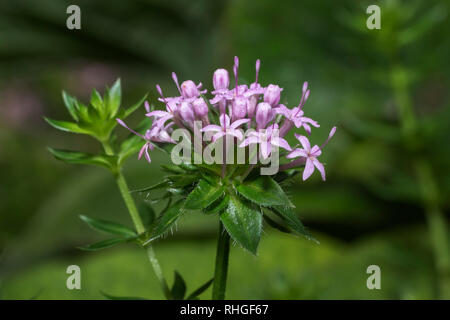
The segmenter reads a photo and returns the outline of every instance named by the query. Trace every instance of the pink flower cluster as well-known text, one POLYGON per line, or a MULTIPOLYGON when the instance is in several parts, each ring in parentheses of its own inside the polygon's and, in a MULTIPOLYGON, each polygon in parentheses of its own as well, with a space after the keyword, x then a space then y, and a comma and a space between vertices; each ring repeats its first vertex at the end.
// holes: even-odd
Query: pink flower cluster
POLYGON ((116 119, 120 124, 141 137, 146 141, 139 154, 139 159, 144 155, 148 162, 151 161, 148 150, 153 150, 153 142, 176 143, 170 136, 174 126, 193 131, 195 121, 200 122, 202 127, 201 131, 213 133, 212 142, 225 136, 234 136, 239 142, 239 147, 245 147, 251 144, 259 145, 260 154, 264 158, 270 156, 273 145, 291 152, 285 157, 291 159, 298 158, 291 162, 291 167, 297 165, 305 165, 303 180, 308 179, 316 168, 325 181, 325 172, 323 164, 317 159, 321 154, 321 150, 335 133, 336 127, 332 128, 328 138, 322 146, 311 146, 307 136, 294 134, 302 147, 293 149, 284 138, 289 131, 294 128, 302 128, 310 136, 311 127, 320 127, 317 122, 304 116, 303 108, 310 94, 308 83, 304 81, 300 103, 295 107, 290 109, 280 102, 283 89, 273 83, 264 88, 258 81, 260 66, 260 60, 256 60, 256 74, 255 81, 249 86, 244 84, 238 85, 238 77, 239 59, 235 56, 233 69, 235 84, 230 90, 230 79, 228 71, 224 69, 218 69, 214 72, 212 98, 207 101, 205 95, 208 90, 202 90, 202 83, 196 84, 191 80, 187 80, 179 84, 176 74, 172 72, 172 77, 178 89, 180 95, 175 97, 165 97, 159 85, 155 86, 161 96, 158 100, 165 104, 166 110, 158 110, 150 111, 148 102, 145 103, 148 117, 153 118, 153 124, 144 136, 132 130, 122 120, 116 119), (219 115, 219 124, 210 123, 212 118, 210 107, 216 108, 219 115), (242 132, 244 127, 248 129, 255 129, 244 137, 242 132))

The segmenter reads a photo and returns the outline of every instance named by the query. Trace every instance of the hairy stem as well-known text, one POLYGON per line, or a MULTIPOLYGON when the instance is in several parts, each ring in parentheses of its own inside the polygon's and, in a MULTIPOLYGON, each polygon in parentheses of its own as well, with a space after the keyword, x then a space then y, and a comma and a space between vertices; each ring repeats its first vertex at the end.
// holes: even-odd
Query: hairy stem
MULTIPOLYGON (((145 227, 140 216, 137 208, 135 204, 134 200, 131 195, 126 181, 119 167, 116 172, 113 172, 120 192, 123 199, 134 224, 138 234, 145 232, 145 227)), ((151 246, 147 246, 146 249, 148 257, 153 269, 162 289, 165 296, 168 300, 172 299, 171 292, 166 281, 164 277, 159 263, 157 259, 154 251, 151 246)), ((107 155, 114 155, 114 152, 109 143, 106 142, 102 144, 107 155)))
POLYGON ((217 300, 225 300, 226 283, 227 279, 228 265, 230 245, 230 237, 228 233, 223 226, 222 222, 219 222, 219 234, 217 248, 215 266, 214 282, 213 286, 212 299, 217 300))

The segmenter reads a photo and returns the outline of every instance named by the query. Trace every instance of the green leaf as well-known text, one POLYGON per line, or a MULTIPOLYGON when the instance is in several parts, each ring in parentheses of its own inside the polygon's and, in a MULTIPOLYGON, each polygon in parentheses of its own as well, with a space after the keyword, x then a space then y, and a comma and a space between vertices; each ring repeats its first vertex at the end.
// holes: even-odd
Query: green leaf
POLYGON ((231 196, 227 210, 220 215, 220 218, 224 226, 232 238, 244 248, 256 255, 256 253, 261 234, 262 220, 262 214, 254 205, 236 196, 231 196))
POLYGON ((81 128, 77 123, 64 121, 55 120, 44 117, 47 123, 48 123, 53 127, 59 130, 67 132, 82 134, 91 134, 91 132, 87 130, 81 128))
POLYGON ((116 165, 116 156, 100 155, 95 155, 87 153, 65 150, 61 150, 50 148, 47 149, 52 153, 54 157, 65 162, 75 164, 85 164, 96 165, 105 167, 109 169, 114 169, 116 165))
POLYGON ((145 96, 140 99, 137 103, 123 111, 120 117, 120 118, 124 119, 126 118, 139 108, 144 102, 147 97, 148 94, 145 95, 145 96))
POLYGON ((133 190, 130 192, 136 192, 141 193, 149 191, 158 189, 165 188, 169 186, 169 181, 167 180, 163 180, 163 181, 149 187, 142 188, 140 189, 133 190))
POLYGON ((286 195, 282 189, 271 177, 267 176, 259 176, 258 178, 249 181, 245 181, 241 184, 236 187, 237 191, 242 195, 249 200, 258 204, 262 206, 272 206, 276 205, 293 206, 289 199, 286 195))
POLYGON ((217 179, 215 184, 212 184, 201 178, 197 185, 187 198, 185 203, 184 208, 192 210, 201 209, 205 208, 211 204, 223 195, 225 189, 223 184, 217 179))
POLYGON ((174 283, 171 289, 172 297, 176 300, 183 300, 184 297, 186 292, 186 284, 184 280, 180 274, 176 271, 175 270, 174 283))
POLYGON ((162 215, 160 218, 151 234, 150 238, 146 241, 145 241, 143 245, 147 245, 159 237, 171 228, 171 227, 176 221, 183 212, 182 208, 184 201, 180 199, 169 207, 162 215))
POLYGON ((156 218, 156 214, 154 208, 148 202, 142 201, 140 204, 139 209, 140 215, 142 219, 143 223, 147 230, 153 223, 154 223, 156 218))
POLYGON ((283 206, 275 206, 271 208, 283 221, 285 221, 289 228, 290 228, 299 234, 305 237, 309 240, 311 240, 317 243, 319 242, 309 233, 309 232, 303 225, 302 223, 295 212, 294 208, 283 206))
POLYGON ((212 278, 189 295, 186 299, 187 300, 193 300, 195 299, 201 294, 209 288, 214 281, 214 278, 212 278))
POLYGON ((103 107, 103 101, 101 96, 97 90, 93 89, 91 94, 91 98, 90 102, 92 106, 96 109, 100 111, 102 111, 103 107))
POLYGON ((62 91, 62 95, 64 103, 70 114, 74 120, 78 122, 79 120, 77 112, 76 103, 76 99, 68 94, 64 91, 62 91))
POLYGON ((162 170, 169 173, 174 174, 184 174, 185 172, 186 171, 179 166, 175 165, 168 165, 162 164, 164 165, 161 165, 162 170))
POLYGON ((188 186, 192 186, 197 180, 199 176, 195 175, 181 174, 183 175, 175 175, 167 176, 167 178, 170 182, 170 186, 176 188, 183 188, 188 186))
POLYGON ((125 297, 113 296, 106 293, 102 291, 99 292, 106 298, 110 300, 148 300, 148 299, 140 297, 125 297))
POLYGON ((126 226, 120 224, 99 219, 94 219, 83 215, 79 215, 80 219, 85 222, 91 227, 96 230, 102 231, 106 233, 111 234, 120 235, 126 237, 133 237, 137 236, 136 232, 132 229, 126 226))
POLYGON ((284 226, 280 224, 276 221, 274 220, 266 214, 263 214, 263 217, 264 219, 267 223, 268 224, 275 229, 276 229, 284 233, 291 233, 291 230, 284 226))
POLYGON ((107 92, 106 96, 107 100, 107 109, 111 118, 115 116, 120 106, 121 100, 121 82, 120 77, 107 92))
POLYGON ((204 209, 204 213, 209 215, 212 214, 219 214, 223 212, 228 206, 230 199, 231 198, 227 195, 226 195, 221 198, 217 200, 213 203, 204 209))
POLYGON ((121 243, 125 243, 130 241, 134 239, 131 238, 112 238, 114 239, 109 239, 98 242, 90 245, 79 247, 77 247, 81 250, 88 251, 96 251, 112 247, 116 245, 121 243))

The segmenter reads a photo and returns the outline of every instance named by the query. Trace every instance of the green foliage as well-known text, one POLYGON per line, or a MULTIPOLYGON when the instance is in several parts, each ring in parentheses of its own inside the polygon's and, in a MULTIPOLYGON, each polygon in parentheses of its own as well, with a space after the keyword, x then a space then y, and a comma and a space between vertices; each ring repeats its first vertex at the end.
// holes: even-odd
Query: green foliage
POLYGON ((80 250, 87 251, 96 251, 109 248, 115 246, 119 244, 126 243, 131 241, 135 238, 111 238, 113 239, 108 239, 97 242, 96 243, 84 246, 78 247, 80 250))
POLYGON ((262 206, 277 206, 275 205, 293 206, 290 201, 281 188, 270 176, 260 176, 253 180, 245 181, 236 187, 237 191, 246 198, 251 201, 262 206))
POLYGON ((156 225, 150 229, 148 239, 142 244, 147 245, 153 241, 161 236, 169 230, 177 220, 183 212, 183 200, 178 200, 164 211, 157 220, 156 225))
POLYGON ((118 244, 130 242, 136 240, 138 236, 136 232, 130 228, 120 224, 99 219, 94 219, 80 214, 80 219, 88 224, 92 229, 99 231, 109 234, 121 236, 118 238, 107 239, 90 245, 79 247, 79 249, 87 251, 95 251, 112 247, 118 244))
POLYGON ((262 215, 258 208, 253 204, 241 199, 237 196, 230 196, 229 204, 226 210, 220 214, 220 218, 225 228, 232 238, 244 248, 256 255, 256 253, 261 234, 262 224, 262 215))
POLYGON ((80 219, 85 222, 91 227, 96 230, 104 232, 109 234, 118 235, 125 237, 132 237, 137 236, 136 232, 130 228, 126 226, 116 223, 98 219, 94 219, 80 214, 80 219))
MULTIPOLYGON (((128 136, 120 145, 118 153, 113 155, 114 149, 111 150, 111 143, 113 140, 112 133, 117 124, 116 118, 124 119, 130 115, 139 108, 147 97, 147 94, 134 105, 126 109, 120 109, 122 93, 120 79, 118 79, 111 88, 106 88, 103 98, 97 90, 92 91, 89 107, 84 105, 74 97, 63 91, 62 95, 64 103, 69 113, 75 122, 62 121, 44 118, 51 126, 59 130, 67 132, 90 135, 102 143, 107 150, 108 155, 102 154, 94 155, 76 151, 58 150, 49 148, 50 152, 58 159, 69 163, 88 164, 100 165, 114 171, 121 167, 126 159, 133 154, 137 152, 142 145, 142 138, 133 134, 128 136)), ((144 120, 139 127, 138 131, 145 130, 148 124, 148 120, 144 120)))
POLYGON ((183 300, 186 292, 186 284, 184 280, 180 274, 176 271, 175 270, 174 280, 173 287, 172 285, 171 291, 173 299, 178 300, 183 300))
POLYGON ((214 278, 208 281, 193 292, 185 299, 188 300, 193 300, 198 299, 198 296, 202 294, 204 292, 211 286, 214 281, 214 278))
POLYGON ((72 151, 66 150, 61 150, 50 148, 47 149, 53 154, 56 159, 61 160, 67 163, 76 164, 84 164, 95 165, 105 167, 111 170, 114 170, 116 165, 117 159, 115 156, 111 156, 104 154, 97 155, 81 152, 72 151))
POLYGON ((215 184, 207 181, 208 180, 200 179, 198 183, 192 192, 188 196, 184 205, 184 208, 193 210, 206 208, 214 202, 224 194, 225 186, 217 179, 215 179, 215 184))

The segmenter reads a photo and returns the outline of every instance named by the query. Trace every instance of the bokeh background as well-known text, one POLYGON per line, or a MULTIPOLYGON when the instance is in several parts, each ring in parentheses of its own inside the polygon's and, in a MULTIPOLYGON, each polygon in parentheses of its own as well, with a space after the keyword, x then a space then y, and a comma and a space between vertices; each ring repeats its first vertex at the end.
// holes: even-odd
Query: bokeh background
MULTIPOLYGON (((139 296, 154 299, 163 297, 143 251, 131 244, 89 254, 74 248, 101 239, 77 218, 80 213, 132 225, 113 179, 103 168, 67 165, 54 159, 45 147, 51 147, 96 152, 100 146, 88 137, 60 133, 43 122, 43 116, 65 120, 69 118, 60 96, 63 89, 87 102, 92 88, 102 91, 118 77, 122 79, 124 105, 129 106, 148 91, 150 101, 156 101, 155 83, 159 83, 167 93, 176 93, 169 74, 174 70, 182 80, 196 79, 210 88, 212 72, 219 67, 231 69, 234 54, 240 56, 242 80, 253 80, 255 59, 262 59, 261 80, 262 84, 276 83, 283 87, 283 101, 293 107, 298 101, 303 81, 308 80, 312 92, 305 111, 322 125, 313 131, 312 141, 321 144, 334 124, 339 130, 321 157, 326 164, 328 181, 322 182, 317 173, 307 182, 296 181, 288 190, 304 223, 320 241, 320 245, 266 228, 256 258, 235 245, 231 252, 227 298, 239 299, 419 299, 448 298, 448 235, 442 232, 449 221, 450 201, 450 96, 450 38, 449 3, 445 1, 347 0, 282 1, 218 0, 173 1, 163 0, 94 1, 90 0, 1 0, 0 7, 0 299, 103 299, 100 291, 119 296, 139 296), (66 289, 66 267, 72 264, 80 265, 82 274, 82 290, 66 289), (366 9, 371 3, 381 6, 381 30, 368 30, 366 9), (381 267, 381 290, 368 290, 366 268, 373 263, 381 267), (68 30, 66 9, 72 3, 81 7, 81 30, 68 30)), ((175 269, 185 276, 189 292, 212 277, 218 218, 193 214, 182 218, 176 231, 154 246, 169 282, 175 269)), ((126 165, 125 174, 132 189, 152 185, 163 177, 158 165, 169 161, 162 153, 154 152, 152 165, 131 158, 126 165)), ((142 109, 129 122, 136 125, 144 114, 142 109)), ((200 298, 210 298, 209 290, 200 298)))

